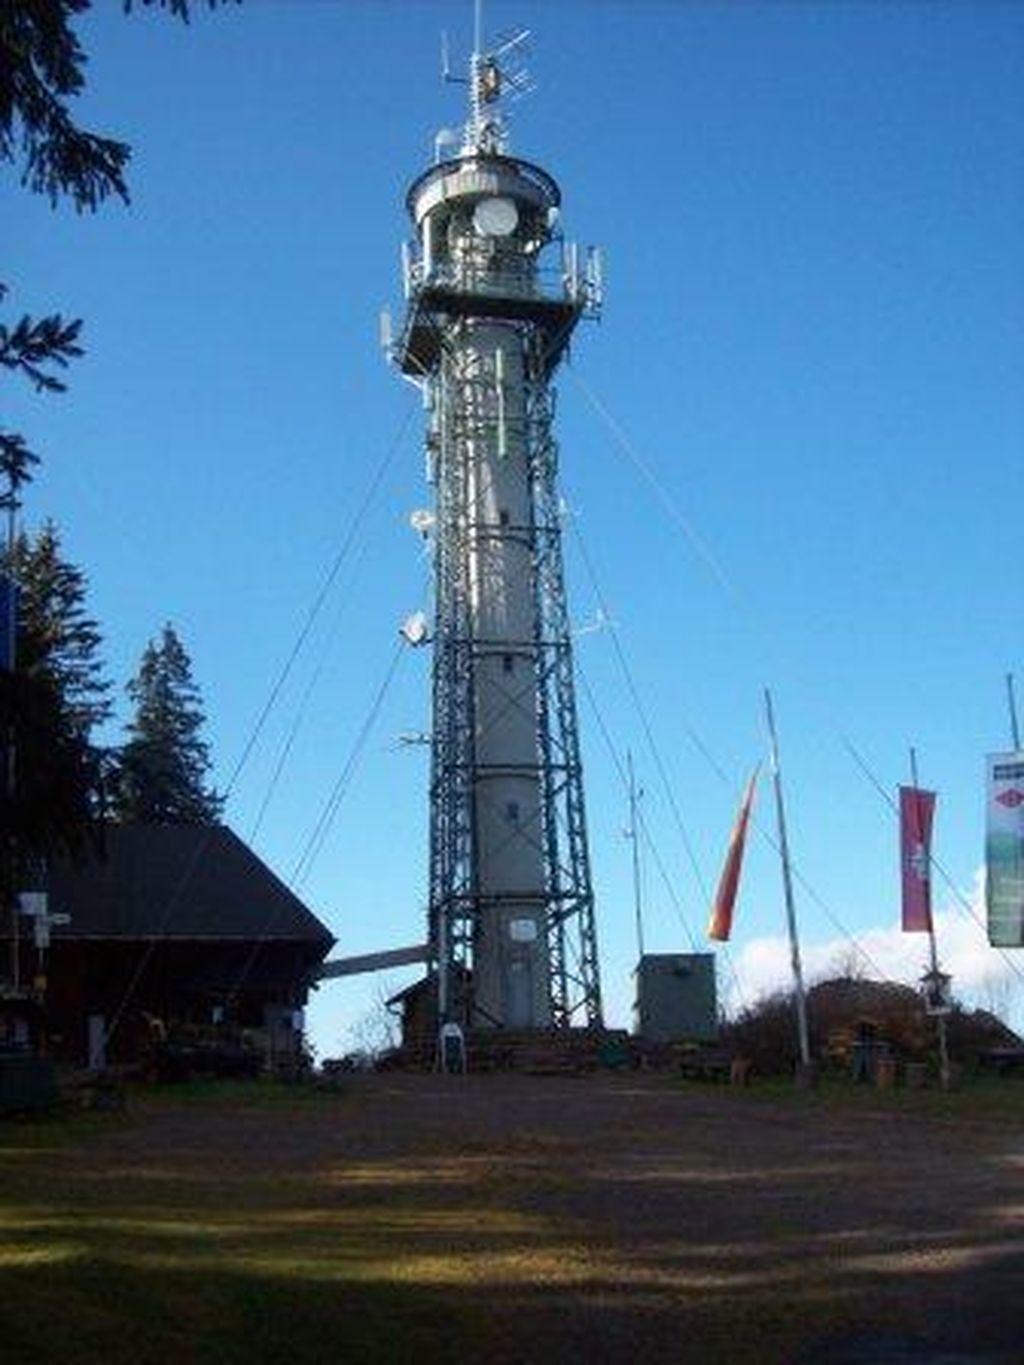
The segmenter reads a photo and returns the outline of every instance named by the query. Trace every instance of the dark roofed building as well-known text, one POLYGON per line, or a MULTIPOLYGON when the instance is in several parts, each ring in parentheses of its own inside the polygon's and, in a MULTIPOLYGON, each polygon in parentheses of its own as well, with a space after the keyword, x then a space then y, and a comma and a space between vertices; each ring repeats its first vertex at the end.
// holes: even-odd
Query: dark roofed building
MULTIPOLYGON (((82 865, 54 864, 49 877, 48 914, 69 919, 52 925, 40 981, 53 1053, 64 1060, 94 1065, 135 1060, 155 1036, 220 1028, 256 1041, 274 1060, 298 1047, 297 1013, 306 1003, 311 978, 335 941, 329 930, 231 830, 224 826, 114 825, 106 833, 106 858, 82 865)), ((39 975, 31 923, 27 924, 23 976, 39 975)))

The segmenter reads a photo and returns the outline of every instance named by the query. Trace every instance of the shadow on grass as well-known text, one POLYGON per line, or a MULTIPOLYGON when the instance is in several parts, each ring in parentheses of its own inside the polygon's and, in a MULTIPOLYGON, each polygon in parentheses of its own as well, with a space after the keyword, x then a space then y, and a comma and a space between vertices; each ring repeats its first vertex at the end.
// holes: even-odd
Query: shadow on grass
POLYGON ((1021 1207, 1008 1197, 1021 1178, 1005 1140, 974 1150, 929 1131, 931 1147, 909 1147, 906 1125, 881 1123, 866 1142, 863 1122, 759 1121, 752 1106, 718 1099, 695 1106, 670 1088, 629 1084, 606 1087, 465 1086, 446 1107, 429 1087, 370 1088, 347 1108, 244 1110, 187 1102, 82 1130, 74 1142, 9 1151, 0 1214, 0 1357, 6 1365, 67 1361, 77 1365, 234 1365, 428 1361, 687 1362, 777 1365, 822 1341, 864 1332, 910 1332, 964 1351, 1012 1352, 1023 1337, 1021 1207))

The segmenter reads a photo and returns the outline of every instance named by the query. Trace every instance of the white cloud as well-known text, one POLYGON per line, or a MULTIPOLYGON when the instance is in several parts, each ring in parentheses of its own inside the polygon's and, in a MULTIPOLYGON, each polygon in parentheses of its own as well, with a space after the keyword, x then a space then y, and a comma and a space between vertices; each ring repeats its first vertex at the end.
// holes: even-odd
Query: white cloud
MULTIPOLYGON (((954 995, 965 1004, 992 1010, 1017 1028, 1024 1027, 1024 950, 995 950, 988 944, 984 924, 984 873, 979 870, 967 902, 972 910, 951 901, 934 916, 940 968, 952 975, 954 995)), ((928 942, 925 934, 903 934, 898 924, 870 928, 858 935, 855 942, 839 935, 825 941, 800 943, 804 978, 808 984, 847 971, 852 961, 867 978, 886 979, 916 986, 928 965, 928 942)), ((731 955, 731 971, 727 965, 720 977, 728 1008, 750 1003, 778 989, 788 989, 792 981, 788 939, 783 935, 750 940, 731 955)))

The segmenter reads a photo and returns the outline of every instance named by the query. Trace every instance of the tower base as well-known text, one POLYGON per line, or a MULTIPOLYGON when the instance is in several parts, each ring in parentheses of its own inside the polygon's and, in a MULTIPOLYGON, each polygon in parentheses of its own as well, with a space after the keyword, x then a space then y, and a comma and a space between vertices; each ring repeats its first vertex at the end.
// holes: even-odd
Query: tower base
MULTIPOLYGON (((464 1038, 466 1070, 471 1073, 516 1071, 528 1074, 581 1074, 607 1068, 626 1068, 633 1065, 631 1044, 627 1030, 520 1030, 472 1030, 464 1038)), ((386 1058, 387 1069, 430 1071, 438 1069, 438 1044, 421 1038, 407 1042, 386 1058)))

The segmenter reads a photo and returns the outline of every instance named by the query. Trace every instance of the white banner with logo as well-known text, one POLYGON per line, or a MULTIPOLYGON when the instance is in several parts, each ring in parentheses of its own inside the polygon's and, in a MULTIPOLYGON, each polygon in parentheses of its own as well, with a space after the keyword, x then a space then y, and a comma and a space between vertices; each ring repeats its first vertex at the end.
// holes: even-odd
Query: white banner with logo
POLYGON ((999 947, 1024 947, 1024 751, 988 756, 986 860, 986 891, 988 934, 991 945, 999 947))

